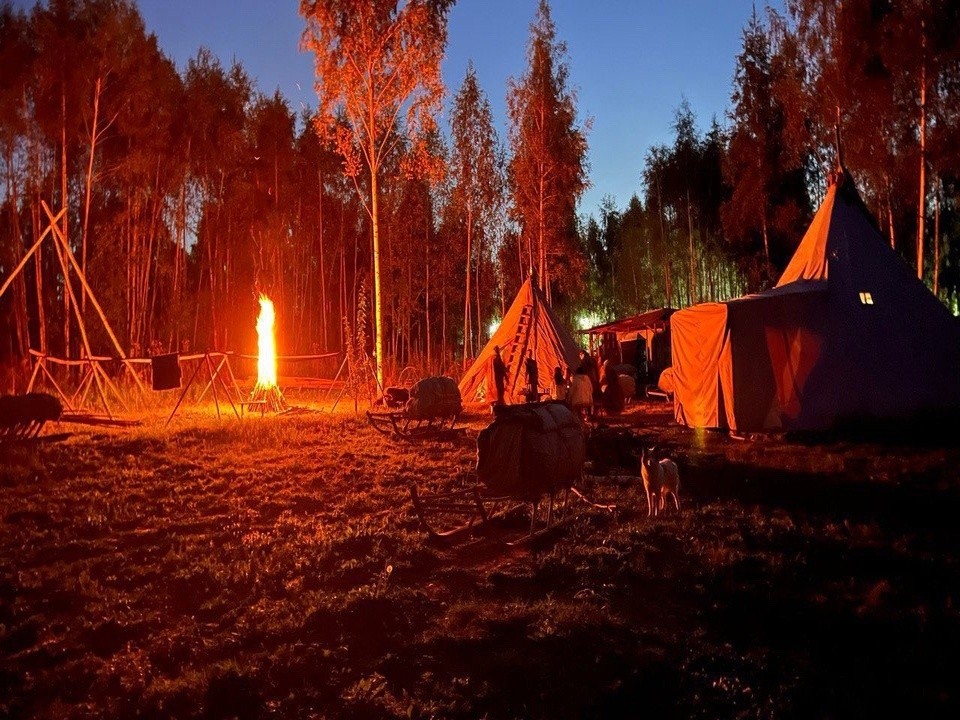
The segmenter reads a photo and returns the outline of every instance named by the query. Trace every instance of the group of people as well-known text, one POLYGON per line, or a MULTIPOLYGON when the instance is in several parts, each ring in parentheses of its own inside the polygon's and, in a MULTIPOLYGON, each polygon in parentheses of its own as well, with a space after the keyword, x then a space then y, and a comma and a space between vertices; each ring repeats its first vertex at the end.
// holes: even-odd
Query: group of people
POLYGON ((600 411, 613 415, 623 411, 626 399, 614 363, 608 358, 601 364, 583 348, 579 353, 580 362, 569 383, 569 389, 566 399, 574 409, 581 413, 593 414, 600 411), (578 383, 577 377, 582 378, 579 382, 583 389, 578 392, 573 391, 574 385, 578 383), (589 380, 589 388, 585 382, 589 380), (590 394, 588 399, 587 388, 590 394))
MULTIPOLYGON (((575 369, 555 367, 553 375, 553 399, 567 402, 577 413, 591 415, 599 410, 616 415, 624 410, 625 396, 615 367, 609 359, 601 364, 583 348, 579 352, 580 363, 575 369)), ((505 402, 505 391, 508 369, 501 356, 501 347, 495 346, 491 370, 495 395, 494 404, 502 406, 505 402)), ((550 394, 540 392, 539 373, 536 360, 531 352, 524 361, 526 388, 524 394, 526 402, 535 402, 550 394)))

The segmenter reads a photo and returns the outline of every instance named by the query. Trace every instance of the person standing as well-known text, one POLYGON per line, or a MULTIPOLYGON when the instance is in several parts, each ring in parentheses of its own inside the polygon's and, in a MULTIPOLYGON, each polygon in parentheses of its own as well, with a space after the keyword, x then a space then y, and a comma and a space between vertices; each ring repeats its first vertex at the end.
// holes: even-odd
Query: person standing
POLYGON ((504 405, 505 382, 507 373, 507 368, 501 357, 501 351, 499 346, 494 346, 494 357, 492 363, 492 371, 496 393, 496 398, 495 405, 504 405))
POLYGON ((613 364, 608 358, 603 365, 603 388, 602 392, 603 402, 603 406, 607 413, 611 415, 619 414, 623 411, 625 404, 624 394, 620 384, 618 374, 614 368, 613 364))
POLYGON ((566 384, 563 371, 559 365, 555 367, 554 374, 554 400, 564 401, 566 397, 566 384))
POLYGON ((526 376, 529 387, 527 398, 527 402, 534 402, 539 400, 539 392, 538 369, 536 361, 531 353, 525 361, 526 376))

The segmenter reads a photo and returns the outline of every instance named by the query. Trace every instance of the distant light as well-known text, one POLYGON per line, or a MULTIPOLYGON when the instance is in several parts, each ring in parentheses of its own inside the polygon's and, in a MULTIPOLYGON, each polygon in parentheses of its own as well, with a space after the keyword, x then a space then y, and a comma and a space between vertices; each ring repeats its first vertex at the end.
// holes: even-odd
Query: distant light
POLYGON ((598 314, 588 312, 580 315, 577 319, 577 324, 581 330, 585 330, 595 326, 602 322, 602 318, 598 314))
POLYGON ((871 293, 867 292, 860 292, 859 297, 862 304, 868 305, 872 305, 874 304, 871 293))
POLYGON ((495 318, 495 319, 491 321, 488 327, 488 336, 492 337, 496 332, 498 330, 499 326, 502 321, 503 320, 499 318, 495 318))

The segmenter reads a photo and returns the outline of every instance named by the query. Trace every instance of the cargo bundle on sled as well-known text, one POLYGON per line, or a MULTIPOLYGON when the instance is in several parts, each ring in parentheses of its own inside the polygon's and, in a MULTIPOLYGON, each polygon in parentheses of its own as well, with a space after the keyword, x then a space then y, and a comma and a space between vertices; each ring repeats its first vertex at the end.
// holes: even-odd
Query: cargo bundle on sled
POLYGON ((424 528, 434 537, 447 536, 490 519, 494 505, 504 505, 508 510, 527 505, 530 512, 530 535, 536 535, 538 511, 546 500, 546 516, 542 521, 540 532, 550 527, 554 520, 555 503, 559 498, 565 508, 570 488, 580 477, 586 457, 585 431, 582 424, 565 404, 557 402, 507 406, 495 406, 495 420, 479 434, 477 441, 478 450, 476 472, 466 479, 470 486, 443 493, 421 494, 414 484, 410 488, 414 508, 424 528))
POLYGON ((451 378, 442 376, 421 379, 410 388, 408 398, 400 408, 384 412, 375 413, 368 411, 367 416, 371 426, 381 432, 407 438, 416 437, 453 429, 462 410, 462 402, 457 383, 451 378))

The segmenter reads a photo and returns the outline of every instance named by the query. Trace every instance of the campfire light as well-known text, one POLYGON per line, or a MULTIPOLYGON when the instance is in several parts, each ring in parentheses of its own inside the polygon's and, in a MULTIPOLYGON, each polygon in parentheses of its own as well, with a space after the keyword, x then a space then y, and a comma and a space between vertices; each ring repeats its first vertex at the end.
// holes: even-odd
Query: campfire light
POLYGON ((284 412, 287 407, 277 382, 277 360, 274 329, 275 325, 275 311, 273 302, 266 296, 261 294, 259 298, 260 311, 256 325, 258 337, 257 380, 248 405, 255 404, 260 406, 261 411, 284 412))
POLYGON ((276 349, 274 336, 275 314, 273 302, 264 294, 259 297, 260 311, 256 325, 258 337, 258 357, 256 390, 267 390, 277 386, 277 372, 276 349))

